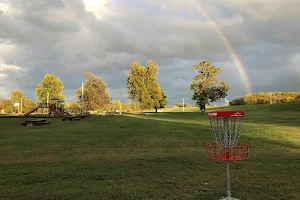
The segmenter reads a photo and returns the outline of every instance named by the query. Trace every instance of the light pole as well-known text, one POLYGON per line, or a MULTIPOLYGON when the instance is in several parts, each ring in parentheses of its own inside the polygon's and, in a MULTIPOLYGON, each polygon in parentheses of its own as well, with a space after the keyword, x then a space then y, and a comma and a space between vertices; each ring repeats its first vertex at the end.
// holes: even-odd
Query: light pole
POLYGON ((183 103, 183 113, 184 111, 184 99, 182 97, 183 103))
POLYGON ((82 108, 81 115, 83 115, 83 101, 84 89, 84 85, 83 87, 84 83, 82 81, 82 91, 81 98, 81 102, 82 106, 81 104, 82 108))

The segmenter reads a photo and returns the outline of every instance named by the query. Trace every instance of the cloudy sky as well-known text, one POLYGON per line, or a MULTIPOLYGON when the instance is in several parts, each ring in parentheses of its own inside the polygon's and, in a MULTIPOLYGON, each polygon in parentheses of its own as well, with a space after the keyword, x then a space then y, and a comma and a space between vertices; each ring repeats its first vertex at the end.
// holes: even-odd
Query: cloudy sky
POLYGON ((187 102, 194 103, 190 99, 192 94, 189 90, 189 86, 195 74, 192 67, 203 60, 209 60, 216 66, 226 70, 220 78, 228 82, 231 87, 228 100, 248 94, 247 87, 229 48, 224 41, 224 37, 229 42, 245 69, 254 92, 283 91, 300 91, 300 0, 249 0, 245 1, 237 0, 0 0, 0 97, 9 98, 11 89, 20 89, 31 99, 36 101, 35 90, 38 83, 42 80, 46 73, 52 73, 61 78, 64 83, 65 89, 63 93, 67 100, 75 100, 75 90, 80 87, 84 79, 83 72, 88 71, 92 72, 104 79, 107 83, 113 99, 117 99, 121 90, 122 100, 126 102, 126 82, 129 68, 132 62, 139 60, 143 66, 148 59, 154 59, 159 65, 159 79, 161 86, 169 97, 170 105, 180 102, 183 97, 187 102))

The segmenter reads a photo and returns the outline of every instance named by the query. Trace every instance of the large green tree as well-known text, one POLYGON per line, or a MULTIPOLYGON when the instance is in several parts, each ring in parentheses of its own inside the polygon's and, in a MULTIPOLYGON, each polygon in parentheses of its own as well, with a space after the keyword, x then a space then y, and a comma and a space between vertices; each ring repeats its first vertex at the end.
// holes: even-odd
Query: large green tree
POLYGON ((38 84, 36 91, 36 94, 40 103, 45 103, 47 100, 47 93, 49 93, 49 99, 56 97, 60 99, 63 99, 64 97, 62 94, 62 92, 64 88, 63 83, 60 79, 60 78, 54 76, 54 74, 46 74, 44 78, 41 82, 42 83, 38 84))
POLYGON ((152 60, 148 60, 148 61, 145 67, 143 66, 137 61, 132 64, 129 71, 128 80, 127 78, 128 95, 129 99, 131 99, 134 104, 138 102, 141 110, 146 109, 156 108, 160 108, 163 103, 164 105, 164 96, 161 88, 157 77, 158 69, 158 64, 152 60))
POLYGON ((218 100, 227 96, 227 93, 230 88, 226 82, 224 81, 219 81, 217 77, 217 75, 218 75, 224 72, 225 71, 212 65, 213 64, 208 61, 203 61, 198 64, 194 66, 194 70, 197 71, 197 74, 193 80, 192 85, 191 83, 190 89, 194 91, 194 93, 192 97, 192 100, 196 100, 196 104, 199 106, 202 113, 205 112, 206 106, 209 102, 213 102, 218 100))
MULTIPOLYGON (((83 74, 87 79, 84 85, 84 90, 83 98, 84 108, 88 110, 92 110, 93 111, 101 109, 107 106, 110 102, 111 98, 109 93, 107 90, 107 86, 106 82, 92 73, 88 72, 87 72, 83 74)), ((81 102, 82 88, 79 88, 76 92, 77 97, 79 101, 80 102, 81 102)))

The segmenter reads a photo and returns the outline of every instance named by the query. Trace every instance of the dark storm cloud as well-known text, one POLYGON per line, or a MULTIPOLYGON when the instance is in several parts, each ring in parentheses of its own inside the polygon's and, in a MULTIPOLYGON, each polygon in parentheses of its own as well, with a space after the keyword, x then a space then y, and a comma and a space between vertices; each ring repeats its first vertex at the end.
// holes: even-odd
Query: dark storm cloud
MULTIPOLYGON (((170 96, 170 104, 177 103, 178 99, 184 98, 188 101, 192 93, 188 88, 195 75, 192 67, 203 60, 210 60, 218 67, 222 68, 226 71, 220 78, 227 81, 232 88, 229 94, 231 98, 241 96, 247 93, 245 85, 225 43, 209 21, 192 5, 191 1, 172 1, 168 0, 156 1, 110 1, 102 0, 103 4, 98 10, 87 11, 82 0, 44 0, 34 1, 12 0, 2 2, 0 9, 0 65, 14 65, 23 70, 0 70, 0 88, 4 97, 8 95, 11 89, 21 88, 28 97, 35 99, 35 87, 42 80, 46 73, 53 73, 64 81, 66 100, 75 100, 75 91, 85 79, 82 74, 86 71, 91 71, 106 81, 114 99, 118 98, 118 92, 120 88, 126 88, 126 83, 129 67, 136 59, 144 66, 148 59, 154 59, 159 65, 159 78, 162 88, 170 96)), ((229 0, 227 1, 198 1, 215 20, 239 56, 248 74, 255 92, 270 90, 295 90, 299 85, 299 70, 296 66, 300 65, 300 59, 295 59, 300 51, 300 45, 298 21, 300 14, 297 10, 300 2, 295 0, 283 1, 275 0, 273 4, 256 0, 240 1, 229 0)), ((122 100, 126 100, 126 91, 122 100)))

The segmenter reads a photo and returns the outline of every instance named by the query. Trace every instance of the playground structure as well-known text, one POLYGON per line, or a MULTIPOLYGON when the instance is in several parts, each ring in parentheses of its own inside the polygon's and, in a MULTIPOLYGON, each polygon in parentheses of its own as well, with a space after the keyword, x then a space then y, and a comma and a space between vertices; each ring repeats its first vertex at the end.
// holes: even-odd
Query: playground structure
POLYGON ((208 116, 210 120, 211 130, 214 137, 215 138, 215 142, 207 144, 207 152, 210 159, 221 161, 225 161, 227 168, 227 197, 222 200, 237 200, 231 197, 230 182, 230 162, 235 161, 240 161, 248 159, 249 145, 245 144, 242 145, 238 144, 241 133, 244 114, 244 111, 224 111, 222 112, 209 112, 208 116))
POLYGON ((37 112, 38 109, 41 108, 43 112, 44 107, 45 108, 47 109, 47 115, 50 117, 58 117, 62 118, 69 117, 76 117, 74 116, 64 108, 64 101, 54 97, 54 98, 50 99, 52 100, 48 103, 39 103, 39 104, 28 111, 25 113, 18 116, 21 117, 26 117, 30 115, 32 113, 37 112))

